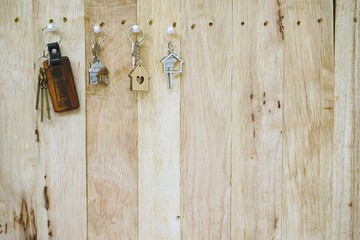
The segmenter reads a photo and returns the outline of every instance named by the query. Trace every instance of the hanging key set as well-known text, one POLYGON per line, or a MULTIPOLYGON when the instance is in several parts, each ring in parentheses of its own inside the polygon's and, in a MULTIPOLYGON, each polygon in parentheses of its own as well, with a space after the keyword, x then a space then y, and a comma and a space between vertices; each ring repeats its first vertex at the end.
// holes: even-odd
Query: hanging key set
POLYGON ((104 42, 106 38, 106 34, 104 30, 99 26, 95 25, 89 33, 89 39, 92 45, 92 49, 93 59, 91 64, 90 65, 90 69, 88 70, 89 76, 89 84, 92 85, 96 85, 99 83, 105 83, 107 86, 109 82, 108 77, 109 72, 103 64, 100 59, 100 45, 104 42), (99 41, 100 34, 101 35, 103 35, 102 40, 99 41))
POLYGON ((148 87, 150 78, 148 73, 144 67, 143 68, 142 63, 140 57, 140 44, 143 40, 145 35, 143 30, 140 26, 135 25, 128 29, 128 38, 132 43, 131 47, 132 63, 133 70, 129 73, 130 81, 130 89, 133 91, 148 91, 148 87), (141 34, 140 37, 137 35, 141 34))
MULTIPOLYGON (((50 24, 40 30, 43 44, 47 46, 47 54, 43 53, 42 57, 39 58, 38 62, 43 58, 47 59, 39 67, 35 109, 38 110, 40 104, 40 110, 41 122, 43 122, 45 109, 44 102, 46 105, 47 118, 51 120, 50 110, 49 95, 50 95, 52 106, 55 112, 61 112, 75 109, 79 107, 79 102, 69 58, 61 55, 59 43, 61 42, 62 36, 61 32, 54 25, 50 24), (54 35, 58 37, 57 41, 50 42, 45 40, 46 35, 54 35)), ((130 89, 133 91, 148 91, 150 78, 149 74, 142 64, 140 52, 140 45, 146 35, 141 27, 134 25, 128 29, 128 38, 131 43, 132 69, 128 75, 130 79, 130 89)), ((100 59, 100 45, 106 40, 106 32, 100 27, 95 25, 88 34, 92 47, 93 58, 88 71, 89 85, 96 85, 100 83, 107 85, 109 84, 108 71, 100 59)), ((175 47, 173 43, 178 37, 174 27, 168 27, 163 37, 167 43, 167 55, 161 60, 164 72, 168 77, 168 88, 171 89, 173 82, 173 74, 178 74, 182 72, 182 65, 184 62, 179 55, 174 52, 175 47)))
POLYGON ((164 69, 164 74, 165 72, 168 76, 168 88, 171 89, 172 87, 173 78, 172 74, 178 74, 182 72, 182 64, 185 62, 180 58, 181 57, 173 52, 175 48, 173 44, 173 41, 175 41, 177 37, 177 33, 173 27, 168 27, 166 33, 164 34, 164 38, 168 43, 168 55, 164 57, 161 61, 163 65, 164 69))
POLYGON ((47 46, 48 54, 41 56, 38 61, 39 61, 43 58, 47 58, 39 68, 38 79, 38 85, 35 110, 38 110, 39 104, 39 99, 40 97, 41 117, 41 122, 43 121, 44 103, 44 96, 45 96, 47 115, 50 120, 50 109, 48 97, 48 91, 49 91, 53 109, 56 112, 61 112, 75 109, 79 107, 79 102, 69 58, 65 56, 61 56, 61 53, 59 44, 62 38, 61 33, 56 27, 51 24, 43 28, 41 34, 43 44, 47 46), (47 44, 45 38, 48 35, 54 35, 58 37, 58 40, 47 44))

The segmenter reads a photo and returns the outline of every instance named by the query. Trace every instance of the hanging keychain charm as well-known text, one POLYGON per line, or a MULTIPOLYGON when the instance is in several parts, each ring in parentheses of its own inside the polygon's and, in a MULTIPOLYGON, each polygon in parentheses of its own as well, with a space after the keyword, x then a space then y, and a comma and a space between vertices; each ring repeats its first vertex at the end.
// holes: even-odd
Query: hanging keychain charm
POLYGON ((172 88, 173 78, 172 74, 181 73, 182 71, 182 65, 184 62, 180 57, 180 56, 174 53, 174 48, 172 38, 176 38, 176 32, 174 28, 172 27, 168 27, 167 31, 164 35, 164 39, 168 42, 168 55, 161 60, 161 64, 162 62, 164 69, 164 74, 165 72, 168 76, 168 88, 170 89, 172 88))
POLYGON ((49 90, 52 103, 54 111, 59 112, 75 109, 79 107, 79 103, 78 96, 76 90, 73 76, 70 63, 69 58, 65 56, 61 56, 59 44, 61 40, 61 33, 51 24, 50 24, 42 29, 42 37, 43 43, 45 43, 44 36, 45 38, 45 33, 56 34, 60 37, 58 41, 46 44, 48 51, 49 55, 49 59, 43 62, 43 68, 46 70, 44 75, 48 81, 46 86, 49 90))
POLYGON ((130 85, 130 89, 133 91, 148 91, 148 87, 149 81, 150 78, 148 73, 142 65, 141 63, 140 54, 140 43, 143 41, 144 37, 144 31, 139 26, 135 25, 128 29, 128 37, 129 39, 132 43, 131 53, 132 57, 132 65, 133 69, 132 70, 129 74, 131 84, 130 85), (140 39, 137 38, 137 34, 138 34, 141 33, 141 35, 140 39), (132 38, 132 35, 136 36, 132 38))
POLYGON ((93 85, 97 85, 100 82, 104 82, 102 83, 108 84, 108 71, 101 61, 100 58, 100 44, 101 44, 105 41, 106 37, 104 30, 100 27, 96 25, 95 25, 91 31, 89 33, 89 39, 92 44, 92 48, 93 60, 88 71, 89 75, 89 84, 93 85), (101 41, 99 43, 98 38, 98 36, 101 32, 105 35, 101 41), (94 33, 94 39, 91 38, 90 35, 93 31, 94 33))

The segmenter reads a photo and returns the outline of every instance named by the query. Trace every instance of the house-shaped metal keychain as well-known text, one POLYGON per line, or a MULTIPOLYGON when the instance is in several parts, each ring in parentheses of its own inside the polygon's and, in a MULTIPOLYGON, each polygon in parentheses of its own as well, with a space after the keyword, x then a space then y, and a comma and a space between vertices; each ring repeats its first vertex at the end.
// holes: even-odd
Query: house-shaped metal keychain
POLYGON ((108 71, 104 66, 101 61, 98 60, 96 61, 90 65, 90 69, 88 70, 89 76, 89 83, 93 85, 99 84, 98 83, 99 81, 108 84, 108 71))
POLYGON ((164 57, 161 61, 163 63, 164 69, 164 73, 167 73, 168 75, 168 88, 171 89, 172 85, 172 74, 179 73, 183 72, 182 71, 182 65, 184 62, 180 57, 172 52, 170 52, 168 56, 164 57))

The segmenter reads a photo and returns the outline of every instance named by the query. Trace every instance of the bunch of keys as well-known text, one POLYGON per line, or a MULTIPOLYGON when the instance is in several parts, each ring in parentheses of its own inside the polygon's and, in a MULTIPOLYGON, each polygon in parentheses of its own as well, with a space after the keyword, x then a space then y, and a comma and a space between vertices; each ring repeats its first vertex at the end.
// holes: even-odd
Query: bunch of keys
POLYGON ((105 41, 106 37, 104 30, 99 26, 95 25, 91 31, 89 33, 89 39, 92 44, 93 61, 90 65, 90 69, 88 70, 89 76, 89 84, 93 85, 97 85, 100 82, 104 82, 102 83, 108 84, 108 71, 101 61, 100 58, 100 44, 101 44, 105 41), (103 39, 99 42, 98 40, 98 36, 101 32, 105 35, 103 39), (94 33, 94 39, 91 38, 90 35, 93 31, 94 33))
POLYGON ((40 109, 41 115, 41 122, 43 122, 44 114, 44 96, 45 98, 46 106, 47 116, 49 120, 51 119, 50 112, 49 100, 48 91, 48 84, 44 68, 40 67, 39 69, 38 78, 37 90, 36 99, 36 104, 35 109, 38 110, 39 106, 39 101, 40 99, 40 103, 41 111, 40 109), (40 96, 41 94, 41 98, 40 96))
POLYGON ((172 85, 172 74, 179 73, 183 72, 182 71, 182 65, 184 62, 180 57, 180 56, 174 53, 174 47, 172 43, 172 39, 168 39, 167 35, 171 36, 176 37, 176 32, 174 28, 172 27, 168 27, 167 31, 164 35, 164 39, 169 42, 168 43, 168 55, 161 60, 161 62, 163 65, 164 69, 164 73, 168 73, 168 88, 171 89, 172 85))
POLYGON ((131 52, 132 58, 132 66, 133 68, 129 75, 131 83, 130 89, 133 91, 148 91, 148 83, 150 78, 148 73, 142 65, 140 57, 140 44, 143 40, 144 38, 144 34, 143 30, 139 26, 135 25, 128 29, 128 37, 132 44, 131 52), (138 32, 142 34, 139 40, 137 37, 138 32), (136 35, 135 38, 131 38, 132 33, 136 35))

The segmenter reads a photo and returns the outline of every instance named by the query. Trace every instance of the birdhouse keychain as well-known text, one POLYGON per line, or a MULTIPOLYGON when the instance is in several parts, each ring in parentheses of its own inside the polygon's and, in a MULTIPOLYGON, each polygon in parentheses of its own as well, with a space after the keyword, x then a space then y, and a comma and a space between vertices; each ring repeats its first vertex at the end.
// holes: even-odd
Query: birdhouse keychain
POLYGON ((167 31, 164 35, 164 39, 168 42, 168 55, 161 60, 162 65, 163 63, 164 69, 164 73, 168 73, 168 88, 171 89, 172 87, 173 78, 172 74, 181 73, 182 71, 182 65, 184 62, 180 57, 180 56, 174 53, 173 39, 177 37, 176 30, 172 27, 168 27, 167 31))
POLYGON ((129 74, 131 84, 130 85, 130 89, 133 91, 148 91, 149 80, 150 78, 148 73, 144 67, 142 65, 140 57, 140 43, 143 41, 144 37, 144 32, 142 28, 136 25, 135 25, 128 29, 128 37, 132 44, 131 52, 132 58, 132 65, 133 69, 132 70, 129 74), (138 34, 141 34, 140 38, 138 38, 138 34))
POLYGON ((61 56, 59 44, 61 41, 61 35, 60 31, 51 24, 50 24, 42 29, 42 42, 47 45, 48 55, 48 59, 43 62, 43 71, 40 67, 39 74, 40 89, 48 88, 49 90, 53 108, 55 112, 61 112, 78 108, 79 104, 78 96, 76 90, 73 76, 72 72, 69 58, 65 56, 61 56), (52 42, 46 44, 45 37, 51 35, 55 35, 59 37, 58 41, 52 42))
POLYGON ((89 75, 89 84, 93 85, 97 85, 100 82, 104 82, 102 83, 108 84, 108 71, 101 61, 100 58, 100 44, 101 44, 105 41, 106 37, 104 30, 99 26, 95 25, 89 33, 89 39, 92 45, 92 50, 93 58, 92 62, 88 71, 89 75), (102 33, 103 37, 101 41, 98 41, 99 35, 101 35, 102 33), (93 32, 94 37, 92 38, 91 36, 93 32))

